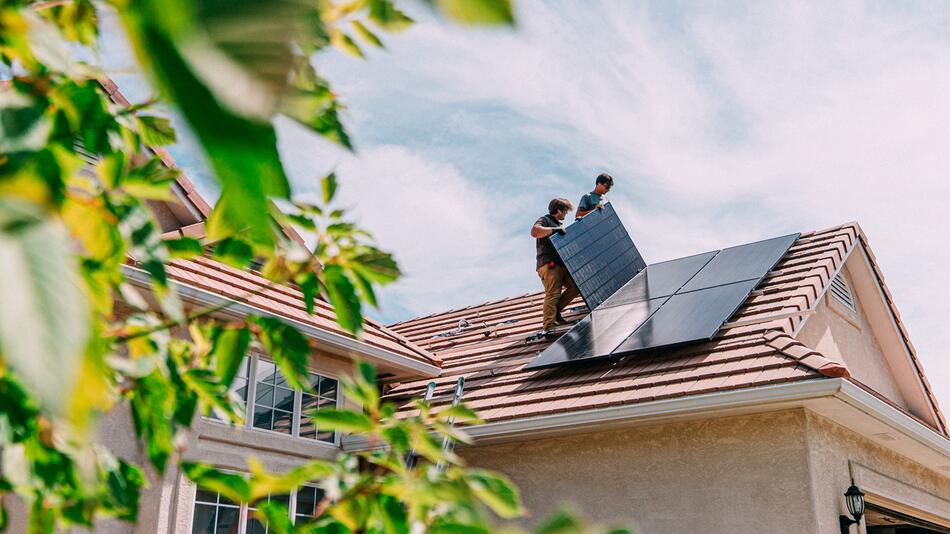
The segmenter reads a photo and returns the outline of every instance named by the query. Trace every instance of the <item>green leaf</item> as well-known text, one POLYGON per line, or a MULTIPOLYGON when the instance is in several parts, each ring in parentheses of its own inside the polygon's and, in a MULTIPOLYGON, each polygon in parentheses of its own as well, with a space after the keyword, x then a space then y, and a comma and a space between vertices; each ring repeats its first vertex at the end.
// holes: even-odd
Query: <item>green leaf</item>
POLYGON ((183 238, 164 240, 164 243, 169 253, 169 257, 173 259, 189 259, 203 255, 203 247, 200 241, 196 239, 187 237, 181 237, 183 238))
POLYGON ((323 196, 323 200, 324 204, 328 204, 334 199, 338 184, 335 173, 331 173, 321 179, 321 185, 323 196))
POLYGON ((452 405, 438 412, 439 418, 445 420, 452 418, 457 422, 465 422, 480 423, 482 420, 475 411, 467 407, 463 404, 452 405))
POLYGON ((491 531, 483 527, 475 525, 471 525, 448 522, 434 525, 426 531, 430 534, 489 534, 491 531))
POLYGON ((355 57, 363 59, 365 56, 362 50, 352 38, 348 35, 339 30, 331 31, 331 43, 340 50, 355 57))
POLYGON ((308 381, 308 368, 310 353, 310 347, 306 338, 298 330, 276 318, 270 317, 259 317, 253 320, 260 328, 258 336, 263 346, 273 358, 283 375, 294 388, 310 391, 308 381))
POLYGON ((401 273, 396 262, 390 254, 379 251, 374 251, 358 255, 351 259, 352 269, 360 273, 373 283, 382 284, 393 282, 399 277, 401 273))
POLYGON ((178 140, 170 118, 147 115, 136 115, 136 120, 144 143, 151 147, 173 144, 178 140))
POLYGON ((371 432, 374 427, 373 421, 365 415, 351 410, 341 409, 321 409, 310 414, 310 418, 317 427, 323 430, 334 430, 349 433, 364 433, 371 432))
POLYGON ((52 122, 46 113, 47 102, 29 96, 14 90, 0 90, 0 153, 7 153, 37 150, 45 145, 52 129, 52 122))
POLYGON ((250 500, 251 494, 250 485, 248 481, 243 475, 221 471, 207 464, 187 462, 181 462, 181 469, 189 479, 205 489, 218 492, 235 503, 246 502, 250 500))
POLYGON ((315 306, 315 298, 319 291, 319 284, 316 273, 308 271, 298 279, 298 286, 303 296, 306 309, 308 314, 314 314, 315 306))
POLYGON ((212 257, 216 260, 236 268, 241 269, 245 268, 250 262, 254 256, 253 248, 247 243, 236 238, 226 238, 218 243, 214 248, 212 257))
POLYGON ((236 328, 228 327, 216 328, 212 338, 212 348, 211 353, 214 357, 215 367, 215 372, 222 384, 229 386, 233 381, 243 361, 250 343, 250 330, 243 327, 236 328))
POLYGON ((367 28, 367 27, 357 20, 353 20, 351 23, 357 35, 363 40, 370 44, 379 48, 386 48, 380 38, 367 28))
POLYGON ((387 534, 407 534, 410 530, 409 518, 404 504, 394 497, 387 495, 380 495, 376 501, 379 508, 379 515, 382 521, 383 527, 383 531, 387 534))
POLYGON ((510 519, 521 516, 524 512, 518 491, 507 478, 499 474, 479 469, 471 469, 465 473, 465 480, 478 498, 493 511, 502 518, 510 519))
POLYGON ((80 287, 81 282, 71 250, 72 245, 64 227, 49 219, 35 206, 10 200, 0 201, 0 333, 0 354, 47 407, 55 412, 61 410, 72 392, 89 334, 90 307, 80 287))
POLYGON ((565 511, 558 511, 548 518, 535 530, 535 534, 562 534, 583 533, 583 525, 571 514, 565 511))
POLYGON ((370 12, 369 19, 382 28, 388 31, 400 31, 411 25, 414 21, 402 11, 396 8, 391 0, 370 0, 370 12))
POLYGON ((180 410, 178 403, 189 403, 191 399, 178 400, 175 396, 176 390, 161 373, 156 371, 148 375, 138 378, 134 387, 128 393, 136 435, 144 442, 147 456, 158 472, 162 473, 167 462, 174 448, 173 442, 175 421, 175 412, 180 410))
POLYGON ((514 25, 514 17, 510 0, 425 0, 432 3, 443 13, 450 18, 463 24, 484 25, 514 25))
POLYGON ((107 471, 106 480, 108 492, 107 508, 120 519, 134 522, 138 516, 141 491, 146 485, 145 476, 140 468, 123 460, 118 460, 117 465, 107 471))
POLYGON ((251 491, 250 500, 255 500, 270 495, 285 494, 297 488, 302 484, 325 478, 334 474, 334 466, 328 462, 321 460, 311 460, 304 464, 281 474, 272 474, 266 471, 261 463, 256 458, 248 458, 248 465, 251 473, 250 484, 251 491))
POLYGON ((353 145, 340 119, 341 106, 326 80, 319 76, 308 61, 301 61, 293 71, 291 77, 292 92, 282 101, 281 112, 329 140, 352 151, 353 145))
MULTIPOLYGON (((248 240, 265 247, 273 246, 276 235, 270 214, 270 197, 288 198, 289 185, 283 170, 276 145, 276 135, 269 120, 241 115, 225 107, 208 86, 197 75, 176 44, 190 42, 185 36, 199 38, 199 33, 189 32, 177 39, 168 34, 169 13, 181 8, 186 17, 188 6, 176 1, 174 8, 159 0, 138 0, 122 11, 122 19, 132 37, 139 59, 151 72, 165 94, 178 108, 197 136, 222 187, 221 196, 208 222, 207 231, 210 239, 215 240, 239 234, 248 240)), ((279 8, 268 14, 274 3, 268 3, 266 8, 260 4, 260 13, 278 26, 266 29, 264 38, 274 38, 281 30, 279 21, 275 21, 273 14, 286 14, 279 8)), ((234 8, 229 4, 220 6, 221 11, 207 13, 208 17, 229 17, 227 11, 234 8)), ((202 76, 215 76, 222 71, 203 64, 202 76)), ((243 86, 231 80, 222 80, 220 85, 243 86)), ((252 46, 246 46, 247 51, 261 54, 260 58, 267 57, 252 46)), ((255 33, 242 32, 242 42, 247 38, 255 33)), ((294 36, 285 34, 280 37, 288 40, 294 36)), ((286 77, 290 64, 280 75, 286 77)), ((251 91, 247 101, 258 95, 251 91)), ((267 68, 279 68, 279 61, 267 68)), ((241 9, 253 2, 242 2, 241 9)), ((213 48, 204 47, 206 51, 214 53, 213 48)), ((242 20, 234 16, 231 23, 242 20)))
POLYGON ((257 516, 263 519, 263 521, 268 528, 268 533, 281 534, 292 534, 294 531, 294 526, 290 518, 289 511, 285 505, 275 501, 263 502, 257 506, 257 516))
POLYGON ((323 271, 323 277, 328 298, 334 309, 337 322, 346 330, 353 333, 358 333, 362 328, 361 303, 354 286, 340 265, 326 265, 323 271))

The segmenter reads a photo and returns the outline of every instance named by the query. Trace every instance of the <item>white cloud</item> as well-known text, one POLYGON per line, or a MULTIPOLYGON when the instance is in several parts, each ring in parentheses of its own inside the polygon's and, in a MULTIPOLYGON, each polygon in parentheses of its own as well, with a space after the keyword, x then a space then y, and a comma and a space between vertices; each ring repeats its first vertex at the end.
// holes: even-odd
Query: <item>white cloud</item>
MULTIPOLYGON (((667 4, 545 2, 519 1, 521 20, 518 32, 470 32, 430 22, 389 40, 391 53, 367 67, 329 63, 326 68, 348 89, 383 100, 391 93, 417 94, 446 109, 481 101, 504 107, 528 120, 521 132, 556 147, 580 166, 611 169, 619 180, 613 199, 646 257, 658 260, 797 230, 809 230, 857 219, 866 231, 935 389, 950 410, 950 359, 944 358, 950 339, 946 327, 950 286, 943 281, 950 256, 947 215, 950 210, 950 99, 950 41, 948 4, 875 4, 856 1, 835 3, 689 4, 686 12, 667 4)), ((441 240, 422 256, 477 261, 469 250, 441 240)), ((390 148, 400 165, 418 169, 405 176, 423 176, 445 172, 390 148)), ((446 275, 441 291, 429 283, 420 299, 455 297, 457 284, 446 275)), ((502 184, 476 190, 506 206, 502 184)), ((523 267, 521 287, 530 287, 531 268, 523 267)), ((587 175, 574 182, 580 193, 589 184, 587 175)), ((486 288, 472 302, 492 296, 486 288)), ((466 179, 461 173, 451 173, 451 182, 466 179)), ((501 228, 494 239, 512 238, 501 228)))
MULTIPOLYGON (((383 292, 382 311, 388 317, 427 314, 508 296, 524 272, 533 268, 533 249, 525 227, 520 240, 506 228, 515 208, 509 197, 478 186, 467 179, 452 165, 430 161, 421 155, 399 146, 379 146, 362 150, 357 157, 336 150, 319 140, 302 134, 292 125, 283 122, 280 126, 282 151, 291 155, 287 163, 292 176, 301 178, 305 169, 326 169, 328 160, 337 162, 335 169, 342 178, 337 200, 362 227, 370 231, 382 248, 392 251, 404 274, 402 278, 383 292)), ((305 185, 296 190, 307 191, 305 185)))

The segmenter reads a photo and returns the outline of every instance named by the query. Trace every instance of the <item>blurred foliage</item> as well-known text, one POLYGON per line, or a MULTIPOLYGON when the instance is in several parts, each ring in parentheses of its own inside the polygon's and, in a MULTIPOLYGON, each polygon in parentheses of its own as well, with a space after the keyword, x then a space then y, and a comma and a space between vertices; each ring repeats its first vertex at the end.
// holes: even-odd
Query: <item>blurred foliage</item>
MULTIPOLYGON (((241 425, 245 409, 230 388, 250 347, 267 351, 293 386, 307 390, 311 342, 292 325, 268 316, 220 320, 221 306, 190 308, 179 298, 168 272, 171 262, 205 256, 239 269, 255 269, 274 286, 292 284, 301 291, 309 314, 328 301, 343 329, 360 336, 364 305, 377 305, 376 288, 399 278, 397 263, 334 205, 338 177, 332 174, 321 179, 322 198, 313 204, 295 200, 278 154, 272 119, 280 113, 349 150, 354 145, 342 122, 343 104, 311 62, 312 55, 334 49, 362 58, 366 47, 385 47, 379 33, 400 31, 414 22, 391 0, 111 0, 100 4, 88 0, 0 1, 0 190, 0 464, 0 498, 15 493, 30 511, 28 532, 45 533, 110 517, 135 522, 149 471, 160 474, 173 462, 202 485, 245 503, 316 480, 328 491, 320 517, 310 525, 293 524, 278 503, 261 504, 258 512, 274 532, 483 532, 491 529, 486 510, 507 519, 524 513, 515 489, 500 475, 463 467, 458 457, 441 449, 441 434, 462 442, 466 436, 446 421, 476 419, 464 406, 434 414, 422 403, 417 416, 397 420, 393 406, 380 403, 373 370, 364 364, 345 391, 364 411, 321 411, 312 415, 320 427, 364 435, 377 447, 330 462, 312 462, 282 475, 271 473, 251 462, 249 478, 223 473, 209 466, 179 463, 184 433, 199 413, 241 425), (201 239, 164 234, 154 212, 156 202, 175 202, 174 185, 179 171, 165 164, 161 146, 177 141, 171 122, 150 101, 128 105, 109 97, 110 83, 97 67, 76 58, 96 56, 102 10, 114 10, 161 100, 173 106, 193 131, 222 191, 201 239), (140 466, 117 457, 96 439, 96 421, 118 406, 126 406, 146 463, 140 466), (401 461, 411 447, 424 461, 411 471, 401 461), (312 248, 295 238, 297 231, 312 237, 312 248)), ((472 24, 513 24, 509 0, 423 0, 451 20, 472 24)), ((571 532, 580 528, 572 519, 548 524, 548 532, 571 532)), ((0 500, 0 529, 10 521, 0 500)), ((246 300, 262 290, 248 290, 246 300)))

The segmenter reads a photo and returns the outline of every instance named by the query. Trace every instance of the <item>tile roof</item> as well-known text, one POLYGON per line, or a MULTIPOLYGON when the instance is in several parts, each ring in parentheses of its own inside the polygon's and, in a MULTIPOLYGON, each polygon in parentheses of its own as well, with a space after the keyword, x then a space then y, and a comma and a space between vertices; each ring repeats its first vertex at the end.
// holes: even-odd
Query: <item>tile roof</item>
MULTIPOLYGON (((540 330, 542 293, 529 294, 397 323, 390 327, 443 360, 443 374, 436 380, 436 406, 447 402, 458 375, 466 378, 464 401, 488 422, 623 405, 689 395, 825 377, 850 377, 847 368, 790 337, 806 311, 812 307, 863 233, 855 223, 803 234, 732 318, 709 342, 671 349, 661 349, 588 365, 528 371, 522 368, 552 342, 531 340, 530 336, 540 330)), ((429 380, 393 384, 386 396, 408 411, 410 399, 421 394, 429 380)), ((578 300, 580 307, 567 318, 580 319, 588 309, 578 300)))
MULTIPOLYGON (((207 291, 220 296, 240 301, 260 310, 316 328, 326 332, 352 337, 337 324, 332 307, 324 301, 317 299, 313 316, 307 313, 302 294, 296 287, 272 284, 268 280, 253 272, 242 271, 206 258, 196 258, 192 260, 176 260, 167 265, 168 277, 182 284, 207 291)), ((373 347, 429 365, 439 365, 440 361, 429 352, 387 327, 367 318, 359 340, 373 347)))

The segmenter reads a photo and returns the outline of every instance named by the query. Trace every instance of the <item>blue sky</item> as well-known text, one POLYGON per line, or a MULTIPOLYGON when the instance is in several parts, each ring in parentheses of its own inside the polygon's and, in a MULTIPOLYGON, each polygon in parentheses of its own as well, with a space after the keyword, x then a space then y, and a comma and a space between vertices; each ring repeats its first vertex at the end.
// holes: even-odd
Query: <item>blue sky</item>
MULTIPOLYGON (((335 168, 342 179, 341 202, 399 259, 407 277, 384 290, 380 318, 390 321, 539 290, 528 229, 554 195, 578 199, 602 170, 612 173, 618 182, 610 196, 645 257, 653 262, 791 232, 818 229, 857 219, 865 230, 930 378, 945 407, 950 406, 950 335, 946 326, 950 297, 945 271, 950 262, 950 179, 950 5, 945 2, 738 3, 734 2, 518 2, 519 26, 514 30, 471 30, 445 24, 411 2, 406 6, 421 23, 400 34, 386 37, 387 51, 370 51, 367 62, 330 52, 315 60, 349 107, 345 117, 359 150, 348 155, 286 120, 277 120, 281 154, 299 195, 316 194, 319 176, 335 168)), ((205 192, 213 197, 213 189, 186 137, 172 153, 205 192)), ((133 93, 148 93, 124 68, 120 53, 113 61, 120 86, 133 93)))

